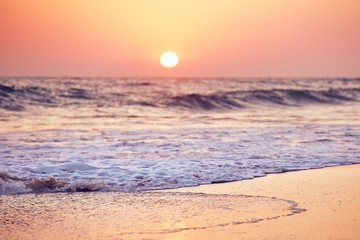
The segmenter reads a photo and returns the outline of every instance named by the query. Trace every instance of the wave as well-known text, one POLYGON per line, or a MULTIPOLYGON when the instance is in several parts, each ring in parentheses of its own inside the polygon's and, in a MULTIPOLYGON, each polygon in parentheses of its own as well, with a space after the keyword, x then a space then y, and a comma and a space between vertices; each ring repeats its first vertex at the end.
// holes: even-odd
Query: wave
POLYGON ((261 105, 266 106, 276 105, 289 106, 300 106, 308 104, 340 104, 344 102, 356 102, 360 100, 360 88, 352 88, 346 89, 340 88, 342 89, 317 90, 304 90, 282 89, 265 90, 243 91, 239 91, 219 92, 207 95, 194 94, 190 94, 174 97, 168 102, 168 106, 192 109, 197 110, 219 110, 238 109, 248 107, 261 105))
POLYGON ((63 94, 60 94, 61 97, 69 98, 80 99, 93 99, 93 98, 86 90, 77 88, 70 88, 68 91, 63 94))
POLYGON ((346 102, 356 102, 360 100, 360 88, 356 87, 343 88, 345 87, 332 88, 324 90, 304 89, 283 89, 249 90, 221 91, 205 94, 200 92, 188 94, 167 93, 166 89, 158 90, 158 86, 142 83, 142 88, 148 88, 144 92, 132 87, 126 88, 127 85, 117 89, 109 87, 104 91, 101 84, 90 86, 84 84, 72 85, 64 84, 60 86, 55 82, 52 84, 36 86, 31 85, 19 86, 15 86, 0 84, 0 108, 10 111, 24 111, 33 106, 50 107, 86 106, 93 107, 114 107, 133 106, 159 108, 170 108, 192 110, 210 111, 217 110, 234 110, 262 106, 301 106, 309 104, 340 104, 346 102))
POLYGON ((172 98, 169 103, 168 105, 171 106, 179 106, 192 109, 212 110, 215 109, 228 109, 241 108, 244 106, 237 102, 237 99, 233 99, 231 98, 225 94, 220 95, 220 94, 203 95, 197 94, 188 94, 190 95, 177 96, 172 98))
POLYGON ((25 86, 19 87, 11 86, 0 84, 0 108, 11 111, 23 111, 27 108, 31 106, 54 107, 61 107, 74 104, 73 103, 80 103, 77 101, 86 100, 91 100, 96 98, 86 89, 76 88, 61 89, 55 88, 50 88, 35 86, 25 86))
POLYGON ((38 105, 47 106, 54 105, 54 103, 51 92, 49 89, 36 86, 18 87, 4 85, 0 84, 0 108, 12 111, 21 111, 25 110, 27 106, 32 105, 38 105))

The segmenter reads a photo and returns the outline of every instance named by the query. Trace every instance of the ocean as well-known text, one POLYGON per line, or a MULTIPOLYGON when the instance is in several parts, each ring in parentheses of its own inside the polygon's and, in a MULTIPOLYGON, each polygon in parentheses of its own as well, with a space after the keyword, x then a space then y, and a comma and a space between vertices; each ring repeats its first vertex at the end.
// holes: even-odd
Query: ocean
POLYGON ((1 77, 0 82, 0 194, 32 193, 45 192, 110 191, 133 192, 146 190, 174 188, 249 179, 275 173, 360 163, 360 79, 340 78, 313 79, 273 78, 137 78, 1 77))

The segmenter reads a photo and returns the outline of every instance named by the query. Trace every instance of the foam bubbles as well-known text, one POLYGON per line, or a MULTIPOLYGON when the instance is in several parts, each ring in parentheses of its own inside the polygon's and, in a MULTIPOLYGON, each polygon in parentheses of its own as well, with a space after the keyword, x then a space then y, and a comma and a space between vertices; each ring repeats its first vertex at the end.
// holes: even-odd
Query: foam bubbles
POLYGON ((84 132, 55 130, 49 131, 34 131, 30 134, 37 139, 44 139, 36 144, 36 152, 33 145, 23 140, 30 132, 4 134, 5 141, 1 150, 4 161, 0 162, 0 167, 9 174, 2 177, 2 193, 70 191, 102 191, 117 190, 130 192, 142 190, 170 188, 248 179, 274 173, 356 163, 360 163, 359 137, 360 127, 356 125, 306 125, 297 127, 247 128, 201 128, 164 130, 158 131, 146 130, 125 132, 117 130, 102 131, 101 138, 97 132, 84 132), (51 145, 45 140, 50 135, 57 135, 61 141, 51 145), (79 140, 84 134, 88 137, 86 143, 79 140))

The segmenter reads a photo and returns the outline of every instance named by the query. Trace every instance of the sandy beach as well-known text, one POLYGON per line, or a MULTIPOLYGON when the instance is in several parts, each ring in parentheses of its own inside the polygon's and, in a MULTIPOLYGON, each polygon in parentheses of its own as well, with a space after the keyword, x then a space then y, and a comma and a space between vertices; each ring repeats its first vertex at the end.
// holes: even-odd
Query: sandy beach
POLYGON ((252 180, 169 190, 158 192, 126 193, 79 193, 7 195, 0 196, 0 239, 7 239, 241 239, 358 239, 360 219, 360 165, 353 165, 270 175, 252 180))
POLYGON ((237 239, 241 238, 248 239, 358 239, 360 235, 360 187, 360 165, 353 165, 349 166, 333 167, 328 168, 271 175, 253 180, 222 184, 218 186, 202 186, 194 188, 183 189, 180 191, 193 192, 216 193, 244 194, 270 196, 286 199, 290 199, 298 203, 300 207, 307 210, 303 213, 268 221, 263 221, 253 224, 230 226, 221 233, 221 231, 202 232, 197 234, 196 238, 210 239, 208 238, 218 239, 226 233, 226 239, 237 239))

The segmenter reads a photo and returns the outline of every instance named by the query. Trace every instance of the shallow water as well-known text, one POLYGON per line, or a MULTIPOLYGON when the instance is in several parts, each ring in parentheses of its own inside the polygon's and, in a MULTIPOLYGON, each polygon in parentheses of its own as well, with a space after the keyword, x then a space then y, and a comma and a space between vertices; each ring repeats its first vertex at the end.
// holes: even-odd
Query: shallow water
POLYGON ((360 79, 162 79, 54 78, 0 78, 0 193, 42 192, 57 191, 132 191, 169 188, 247 179, 272 173, 356 163, 360 162, 360 79))
POLYGON ((0 238, 5 239, 113 239, 126 238, 143 239, 149 235, 173 233, 189 230, 207 229, 232 225, 250 224, 289 216, 303 212, 304 209, 299 208, 295 202, 271 197, 236 195, 189 193, 84 193, 63 194, 49 194, 35 195, 37 194, 0 196, 1 209, 0 216, 0 238))

